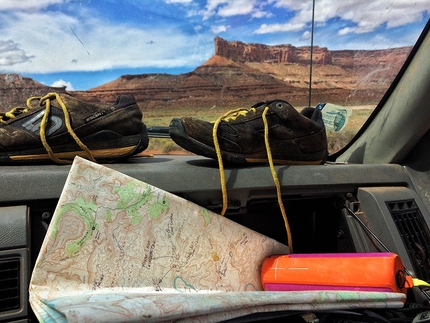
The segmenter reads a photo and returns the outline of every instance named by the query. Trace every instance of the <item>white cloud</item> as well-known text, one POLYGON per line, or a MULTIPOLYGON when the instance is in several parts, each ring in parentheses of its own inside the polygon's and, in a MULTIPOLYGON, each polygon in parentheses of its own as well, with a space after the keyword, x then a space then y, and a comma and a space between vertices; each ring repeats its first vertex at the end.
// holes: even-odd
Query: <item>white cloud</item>
POLYGON ((19 44, 18 44, 11 40, 4 41, 0 39, 0 66, 11 66, 31 61, 34 56, 28 56, 23 50, 19 48, 19 44))
POLYGON ((68 91, 74 91, 74 89, 71 83, 63 80, 61 79, 58 80, 54 82, 49 86, 54 87, 61 87, 65 86, 68 91))
POLYGON ((251 17, 254 18, 269 18, 273 16, 274 15, 270 12, 262 10, 255 10, 251 13, 251 17))
POLYGON ((306 31, 302 34, 301 39, 302 40, 307 40, 311 39, 311 33, 310 31, 306 31))
POLYGON ((12 14, 0 13, 0 39, 14 39, 14 44, 19 43, 21 48, 15 48, 16 53, 21 53, 21 57, 27 58, 27 60, 22 59, 13 65, 11 60, 2 62, 2 72, 24 73, 43 73, 67 71, 94 71, 114 68, 155 67, 167 68, 200 64, 213 54, 213 39, 184 34, 174 26, 132 26, 103 19, 97 19, 97 15, 84 11, 70 15, 59 12, 48 11, 42 12, 16 12, 12 14), (48 23, 34 23, 36 22, 50 22, 48 23))
MULTIPOLYGON (((344 35, 348 33, 355 33, 359 34, 371 32, 384 24, 388 28, 405 25, 417 21, 421 20, 423 12, 429 11, 429 0, 417 0, 412 2, 409 0, 399 0, 395 1, 379 0, 368 1, 358 0, 344 0, 340 1, 328 0, 320 0, 316 2, 315 15, 315 21, 318 23, 324 23, 333 18, 339 18, 353 25, 342 28, 338 32, 339 35, 344 35)), ((295 12, 294 17, 287 22, 294 25, 308 25, 312 19, 312 1, 282 0, 268 0, 275 5, 275 7, 288 9, 295 12)), ((267 32, 281 32, 286 30, 283 28, 279 28, 279 24, 273 27, 269 24, 262 28, 260 28, 258 33, 267 32)))
POLYGON ((261 1, 255 0, 207 0, 206 8, 200 12, 203 16, 203 20, 206 20, 213 16, 230 17, 240 15, 250 15, 255 18, 268 16, 269 14, 262 9, 261 1))
POLYGON ((222 32, 226 32, 229 27, 230 26, 221 25, 217 25, 219 26, 213 26, 212 25, 211 30, 214 34, 218 34, 222 32))
POLYGON ((192 0, 165 0, 166 3, 169 4, 173 3, 180 4, 188 4, 192 3, 192 0))
POLYGON ((223 4, 224 4, 229 1, 221 0, 208 0, 208 1, 204 10, 200 11, 203 16, 203 20, 205 20, 215 15, 217 7, 223 4))
POLYGON ((0 11, 13 10, 36 10, 47 7, 48 6, 54 4, 58 4, 63 2, 63 0, 1 0, 0 3, 0 11))
POLYGON ((356 32, 356 28, 346 27, 338 31, 338 35, 342 36, 347 34, 356 32))
POLYGON ((262 24, 258 29, 253 32, 256 34, 263 34, 281 32, 286 32, 299 31, 303 29, 306 25, 302 23, 294 24, 289 23, 281 24, 277 23, 279 24, 262 24))
POLYGON ((222 17, 226 17, 240 15, 244 15, 249 14, 253 12, 255 3, 254 1, 246 0, 236 0, 234 1, 226 1, 226 5, 222 6, 218 9, 218 15, 222 17))

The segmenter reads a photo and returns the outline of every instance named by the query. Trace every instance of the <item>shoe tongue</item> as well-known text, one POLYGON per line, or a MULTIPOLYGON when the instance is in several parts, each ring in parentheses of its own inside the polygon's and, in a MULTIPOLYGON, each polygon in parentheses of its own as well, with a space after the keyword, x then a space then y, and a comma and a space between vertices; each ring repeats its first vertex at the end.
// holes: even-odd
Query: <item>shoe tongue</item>
POLYGON ((321 118, 321 110, 310 107, 305 107, 301 112, 301 114, 314 121, 318 122, 321 118))
POLYGON ((114 105, 115 108, 120 108, 128 106, 136 103, 134 96, 123 94, 118 96, 114 105))
POLYGON ((301 114, 309 118, 310 119, 311 119, 313 114, 314 114, 315 110, 314 108, 309 107, 305 107, 301 112, 301 114))

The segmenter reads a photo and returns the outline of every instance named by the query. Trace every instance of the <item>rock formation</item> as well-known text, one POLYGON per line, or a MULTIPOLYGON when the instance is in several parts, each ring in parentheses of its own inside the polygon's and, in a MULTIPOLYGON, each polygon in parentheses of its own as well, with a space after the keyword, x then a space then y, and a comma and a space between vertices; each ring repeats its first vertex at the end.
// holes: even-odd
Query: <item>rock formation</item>
MULTIPOLYGON (((231 59, 233 61, 244 63, 270 63, 279 64, 292 63, 310 65, 310 46, 302 47, 295 47, 289 44, 285 45, 280 45, 270 46, 262 44, 248 44, 238 41, 229 42, 219 37, 215 37, 215 54, 224 57, 231 59)), ((313 49, 313 62, 316 64, 331 64, 331 52, 326 48, 321 48, 316 45, 313 49)))
POLYGON ((63 92, 66 88, 57 88, 49 87, 37 82, 30 78, 21 76, 17 74, 0 74, 0 96, 1 110, 2 112, 7 111, 14 107, 19 106, 25 106, 26 102, 29 97, 37 96, 41 96, 47 93, 52 91, 63 92))
MULTIPOLYGON (((117 79, 87 91, 77 91, 72 94, 82 99, 92 102, 114 102, 119 93, 130 93, 134 95, 142 109, 174 109, 180 107, 247 107, 256 102, 277 98, 285 99, 297 107, 308 104, 310 62, 311 50, 310 46, 298 47, 290 45, 280 45, 248 44, 238 41, 228 41, 216 36, 214 41, 215 55, 193 71, 181 75, 158 74, 124 75, 117 79)), ((312 105, 322 101, 348 105, 353 104, 376 104, 385 92, 400 69, 411 49, 407 47, 379 50, 330 50, 316 46, 313 48, 312 89, 312 105)), ((14 75, 0 75, 0 88, 2 108, 24 102, 28 96, 45 94, 52 89, 30 79, 14 75)))

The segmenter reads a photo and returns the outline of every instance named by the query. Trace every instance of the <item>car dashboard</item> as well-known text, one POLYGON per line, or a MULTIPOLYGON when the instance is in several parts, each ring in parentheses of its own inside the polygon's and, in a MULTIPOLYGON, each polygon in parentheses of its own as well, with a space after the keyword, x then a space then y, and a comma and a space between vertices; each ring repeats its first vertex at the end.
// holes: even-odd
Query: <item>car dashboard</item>
MULTIPOLYGON (((426 190, 422 175, 405 166, 396 164, 353 164, 329 162, 323 165, 308 165, 304 166, 280 165, 275 167, 282 189, 282 198, 290 225, 295 253, 320 253, 383 252, 388 250, 399 255, 410 272, 424 280, 430 280, 430 242, 428 205, 423 202, 423 195, 426 190), (378 242, 367 230, 368 228, 383 244, 378 242)), ((29 166, 0 166, 1 181, 0 186, 0 270, 7 279, 2 281, 0 293, 0 321, 25 321, 34 317, 28 302, 28 285, 35 262, 70 169, 69 165, 33 165, 29 166)), ((123 163, 104 165, 107 167, 169 192, 218 213, 222 206, 222 198, 219 169, 216 161, 200 156, 157 155, 150 157, 134 157, 123 163)), ((279 207, 274 182, 268 165, 258 165, 246 167, 226 165, 225 173, 228 196, 227 218, 287 245, 287 234, 279 207)), ((414 291, 411 299, 421 304, 425 299, 422 293, 414 291)))

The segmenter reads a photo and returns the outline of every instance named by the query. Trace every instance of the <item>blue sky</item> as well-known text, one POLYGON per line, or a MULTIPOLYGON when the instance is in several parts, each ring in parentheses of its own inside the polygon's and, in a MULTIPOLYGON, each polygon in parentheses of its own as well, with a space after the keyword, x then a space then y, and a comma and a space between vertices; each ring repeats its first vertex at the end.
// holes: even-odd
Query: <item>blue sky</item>
MULTIPOLYGON (((17 73, 47 85, 67 85, 67 90, 86 90, 111 81, 125 74, 162 73, 176 74, 190 72, 214 55, 214 37, 218 36, 230 41, 237 40, 247 43, 280 44, 291 44, 295 46, 309 46, 312 15, 312 0, 78 0, 0 0, 0 74, 17 73)), ((331 49, 379 49, 413 45, 430 16, 430 0, 316 0, 314 45, 331 49)))

